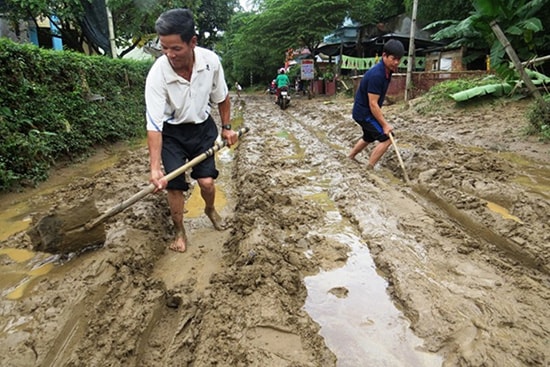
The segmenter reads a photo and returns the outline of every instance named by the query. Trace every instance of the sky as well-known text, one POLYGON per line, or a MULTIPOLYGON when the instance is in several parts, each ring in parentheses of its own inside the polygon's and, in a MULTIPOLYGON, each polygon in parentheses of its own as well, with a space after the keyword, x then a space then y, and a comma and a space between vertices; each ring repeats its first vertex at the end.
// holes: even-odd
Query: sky
POLYGON ((250 3, 254 0, 239 0, 240 4, 243 8, 246 12, 247 11, 251 9, 251 5, 250 3))

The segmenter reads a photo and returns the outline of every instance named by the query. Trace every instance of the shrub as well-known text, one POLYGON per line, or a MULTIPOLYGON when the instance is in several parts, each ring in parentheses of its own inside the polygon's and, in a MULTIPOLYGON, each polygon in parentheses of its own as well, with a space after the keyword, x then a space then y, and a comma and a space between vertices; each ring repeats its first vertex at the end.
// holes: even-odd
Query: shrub
POLYGON ((530 125, 527 131, 529 135, 530 134, 540 134, 542 140, 550 141, 550 94, 545 94, 543 102, 535 101, 530 108, 527 115, 530 125))
POLYGON ((45 50, 29 44, 21 45, 2 38, 0 44, 0 132, 2 139, 0 146, 0 190, 5 191, 18 184, 24 186, 33 185, 47 178, 49 169, 60 162, 78 159, 87 154, 97 145, 145 136, 143 91, 146 75, 152 62, 112 59, 102 56, 90 56, 68 51, 45 50))

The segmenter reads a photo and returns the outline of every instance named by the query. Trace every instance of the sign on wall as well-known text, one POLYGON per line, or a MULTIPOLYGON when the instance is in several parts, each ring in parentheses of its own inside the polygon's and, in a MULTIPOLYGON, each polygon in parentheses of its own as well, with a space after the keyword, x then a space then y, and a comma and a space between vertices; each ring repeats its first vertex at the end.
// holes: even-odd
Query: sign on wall
POLYGON ((314 78, 314 60, 312 59, 305 59, 301 60, 301 79, 304 80, 313 80, 314 78))

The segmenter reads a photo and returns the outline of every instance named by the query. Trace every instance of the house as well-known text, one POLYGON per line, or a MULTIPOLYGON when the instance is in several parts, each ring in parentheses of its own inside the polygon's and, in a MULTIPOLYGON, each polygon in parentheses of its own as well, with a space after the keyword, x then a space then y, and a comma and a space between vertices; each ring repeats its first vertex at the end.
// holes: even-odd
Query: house
MULTIPOLYGON (((411 20, 407 15, 402 15, 381 23, 364 26, 358 23, 348 22, 336 30, 333 34, 326 36, 323 43, 315 50, 315 54, 325 58, 334 59, 340 66, 342 74, 346 74, 346 69, 354 69, 358 72, 365 71, 375 63, 381 55, 383 46, 388 39, 397 39, 402 42, 408 54, 411 20)), ((429 33, 417 28, 415 32, 415 65, 414 70, 425 70, 426 66, 424 58, 426 54, 444 46, 443 43, 431 40, 429 33)), ((406 69, 408 61, 405 57, 400 67, 406 69)))
MULTIPOLYGON (((325 37, 324 42, 313 52, 316 56, 328 61, 329 66, 337 69, 339 75, 348 76, 352 78, 356 91, 360 78, 364 72, 374 65, 382 54, 383 45, 390 39, 400 40, 404 46, 406 56, 402 58, 399 67, 400 72, 394 74, 387 94, 397 99, 403 98, 409 62, 408 58, 411 28, 411 18, 406 15, 401 15, 376 24, 364 25, 348 22, 331 34, 325 37)), ((420 94, 436 84, 446 80, 487 73, 484 53, 478 50, 468 50, 464 48, 448 49, 446 43, 432 40, 429 32, 420 29, 415 24, 414 37, 414 66, 412 70, 412 86, 411 95, 420 94)))

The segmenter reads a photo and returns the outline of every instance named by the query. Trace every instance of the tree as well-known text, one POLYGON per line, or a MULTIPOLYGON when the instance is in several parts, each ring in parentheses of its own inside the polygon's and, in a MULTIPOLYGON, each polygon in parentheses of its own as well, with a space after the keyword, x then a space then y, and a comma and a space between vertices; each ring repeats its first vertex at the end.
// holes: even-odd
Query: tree
POLYGON ((108 4, 115 20, 115 27, 117 35, 117 45, 124 45, 128 47, 123 54, 140 45, 156 37, 154 25, 157 18, 164 10, 176 7, 184 7, 193 11, 199 39, 199 45, 209 48, 213 48, 227 28, 234 11, 238 4, 238 0, 204 0, 200 1, 184 0, 176 3, 170 0, 142 0, 139 7, 133 6, 133 0, 109 0, 108 4))
MULTIPOLYGON (((135 6, 134 1, 128 0, 108 0, 108 6, 112 13, 117 46, 125 49, 118 55, 122 57, 135 48, 143 46, 146 43, 156 38, 154 27, 155 22, 159 15, 165 10, 173 6, 172 1, 168 0, 141 0, 139 6, 135 6)), ((186 1, 181 1, 178 6, 187 7, 195 12, 194 2, 191 0, 186 1)))
MULTIPOLYGON (((349 12, 349 17, 354 21, 365 26, 379 23, 397 16, 405 12, 405 2, 402 0, 391 0, 387 1, 379 0, 371 0, 369 1, 359 1, 353 2, 349 12)), ((358 55, 363 55, 363 46, 361 40, 363 40, 367 31, 367 27, 361 27, 357 38, 356 47, 356 51, 358 55)))
POLYGON ((260 59, 265 57, 266 52, 256 45, 253 35, 248 35, 244 30, 254 17, 254 13, 248 13, 238 12, 232 18, 229 24, 228 29, 222 41, 218 50, 222 57, 225 72, 227 77, 233 81, 228 84, 232 85, 234 81, 238 81, 243 84, 248 85, 243 82, 251 77, 257 81, 259 76, 265 74, 265 70, 259 62, 260 59))
POLYGON ((140 1, 140 6, 135 6, 133 0, 109 0, 108 4, 114 18, 117 40, 117 45, 128 47, 120 56, 156 37, 154 26, 156 20, 163 11, 176 7, 184 7, 193 11, 199 39, 199 45, 209 48, 213 48, 227 28, 230 19, 239 0, 204 0, 200 1, 186 0, 175 2, 171 0, 146 0, 140 1))
POLYGON ((283 60, 285 51, 290 47, 303 46, 313 51, 322 41, 323 37, 342 24, 350 7, 350 0, 266 0, 266 10, 257 16, 253 25, 252 32, 263 28, 263 33, 270 36, 273 45, 280 53, 281 62, 283 60))
MULTIPOLYGON (((204 0, 200 1, 186 0, 175 1, 171 0, 141 0, 137 7, 134 0, 108 0, 107 3, 112 14, 116 37, 116 46, 128 48, 119 55, 122 56, 134 48, 155 37, 154 25, 155 21, 162 11, 175 7, 187 7, 193 11, 200 39, 199 44, 212 47, 226 28, 238 0, 223 1, 219 0, 204 0)), ((47 18, 60 29, 61 35, 65 47, 80 52, 84 52, 84 42, 93 50, 100 52, 100 46, 91 37, 87 37, 83 29, 83 20, 86 14, 85 9, 89 9, 92 0, 6 0, 7 11, 5 15, 15 24, 19 24, 20 20, 36 21, 40 17, 47 18)), ((105 1, 97 1, 92 5, 100 12, 105 9, 105 1)), ((103 33, 108 34, 107 29, 101 29, 103 33)), ((107 56, 112 55, 106 51, 107 56)))
POLYGON ((535 34, 539 34, 543 29, 543 25, 539 15, 544 13, 548 14, 547 4, 550 0, 473 0, 474 11, 466 18, 460 21, 452 20, 439 21, 428 25, 427 29, 443 26, 433 37, 437 40, 452 40, 448 47, 457 47, 464 46, 481 50, 490 50, 491 64, 497 67, 505 63, 505 51, 493 32, 490 25, 491 21, 497 21, 520 58, 526 60, 533 57, 542 49, 548 49, 547 36, 535 37, 535 34))
POLYGON ((411 2, 412 7, 412 0, 390 0, 386 1, 382 0, 370 0, 368 1, 358 1, 352 2, 349 12, 349 17, 355 21, 364 25, 371 24, 375 24, 383 20, 394 17, 405 12, 405 6, 407 1, 411 2))
POLYGON ((330 33, 340 26, 348 14, 351 4, 351 0, 266 0, 258 5, 258 12, 240 13, 233 18, 229 29, 231 33, 224 39, 223 46, 224 65, 230 72, 233 78, 244 81, 243 77, 251 77, 256 81, 268 82, 276 75, 276 71, 284 64, 286 51, 290 48, 296 49, 306 48, 312 51, 322 42, 324 36, 330 33))
MULTIPOLYGON (((447 1, 443 7, 441 0, 419 0, 419 6, 417 10, 417 16, 418 22, 425 25, 442 19, 449 20, 459 20, 464 19, 469 16, 470 12, 474 10, 471 0, 456 0, 448 2, 447 1)), ((407 12, 410 13, 410 7, 413 0, 406 0, 407 12)))
POLYGON ((203 0, 195 14, 196 21, 199 34, 199 44, 208 48, 213 48, 221 38, 221 36, 227 28, 234 10, 238 5, 238 0, 203 0))

